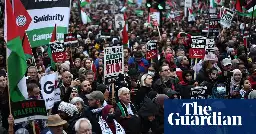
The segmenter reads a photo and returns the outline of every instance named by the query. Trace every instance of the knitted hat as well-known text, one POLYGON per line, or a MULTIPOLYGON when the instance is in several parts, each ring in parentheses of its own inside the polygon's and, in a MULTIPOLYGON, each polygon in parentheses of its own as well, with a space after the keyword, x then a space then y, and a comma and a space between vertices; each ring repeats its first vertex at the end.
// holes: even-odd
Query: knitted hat
POLYGON ((69 114, 67 115, 71 117, 76 113, 78 113, 78 110, 75 105, 68 103, 67 103, 63 101, 59 104, 58 109, 58 110, 63 112, 67 114, 69 114))

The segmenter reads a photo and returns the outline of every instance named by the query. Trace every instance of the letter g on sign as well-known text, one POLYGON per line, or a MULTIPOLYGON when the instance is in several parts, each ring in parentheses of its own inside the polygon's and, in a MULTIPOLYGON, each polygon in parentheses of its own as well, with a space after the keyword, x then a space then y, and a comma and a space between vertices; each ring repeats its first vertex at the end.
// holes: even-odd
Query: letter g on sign
POLYGON ((51 81, 47 81, 44 85, 44 89, 43 89, 46 94, 51 94, 54 90, 54 85, 51 81))

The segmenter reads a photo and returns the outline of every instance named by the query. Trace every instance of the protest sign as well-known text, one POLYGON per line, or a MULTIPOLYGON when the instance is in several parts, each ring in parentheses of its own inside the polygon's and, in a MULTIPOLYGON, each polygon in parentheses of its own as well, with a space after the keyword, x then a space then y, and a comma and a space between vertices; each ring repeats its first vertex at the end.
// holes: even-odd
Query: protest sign
POLYGON ((148 41, 148 43, 146 45, 147 52, 146 55, 146 59, 149 60, 155 58, 157 58, 157 41, 152 40, 148 41))
POLYGON ((192 7, 192 0, 185 0, 185 4, 184 2, 185 6, 185 7, 190 8, 192 7))
POLYGON ((215 42, 215 40, 213 39, 206 39, 206 43, 205 50, 208 52, 214 52, 215 42))
POLYGON ((204 49, 206 44, 206 37, 200 36, 191 36, 192 40, 191 48, 200 48, 204 49))
POLYGON ((224 27, 222 28, 230 28, 234 14, 235 13, 231 10, 227 8, 225 8, 220 20, 220 24, 224 27))
POLYGON ((116 14, 115 17, 115 28, 118 29, 122 29, 123 28, 125 24, 124 15, 122 14, 116 14))
POLYGON ((65 49, 66 51, 65 44, 63 43, 57 42, 53 42, 50 44, 52 55, 53 61, 56 62, 63 62, 65 61, 67 57, 66 53, 65 49))
POLYGON ((123 50, 123 46, 114 46, 110 47, 106 47, 104 50, 104 75, 105 81, 108 78, 116 77, 121 73, 123 73, 124 63, 123 50))
POLYGON ((203 59, 205 54, 205 50, 203 49, 198 48, 200 49, 197 48, 190 48, 189 51, 189 58, 196 58, 203 59))
POLYGON ((57 26, 57 40, 63 40, 64 38, 64 34, 66 34, 68 30, 70 15, 71 0, 61 0, 55 1, 49 0, 45 1, 37 0, 31 1, 25 0, 21 0, 22 3, 28 12, 32 19, 32 20, 26 32, 31 45, 31 47, 36 47, 44 45, 47 45, 50 41, 54 27, 56 24, 57 26))
POLYGON ((14 120, 15 125, 17 123, 25 122, 27 121, 41 119, 48 119, 47 112, 45 107, 45 103, 44 100, 23 100, 25 101, 12 102, 12 108, 11 106, 12 113, 14 120))
POLYGON ((206 99, 207 95, 206 94, 207 87, 205 86, 206 87, 198 86, 197 87, 191 88, 191 99, 206 99))
POLYGON ((69 34, 64 34, 64 42, 67 43, 78 43, 77 34, 75 33, 67 33, 69 34))
MULTIPOLYGON (((43 98, 45 101, 45 105, 47 110, 52 108, 54 104, 55 100, 55 92, 57 92, 55 86, 55 82, 57 78, 57 74, 55 73, 51 74, 49 74, 42 77, 40 81, 41 87, 41 93, 43 97, 43 98)), ((58 99, 57 96, 56 99, 58 99)))
POLYGON ((160 12, 150 12, 150 20, 153 24, 154 26, 158 26, 160 23, 160 12))

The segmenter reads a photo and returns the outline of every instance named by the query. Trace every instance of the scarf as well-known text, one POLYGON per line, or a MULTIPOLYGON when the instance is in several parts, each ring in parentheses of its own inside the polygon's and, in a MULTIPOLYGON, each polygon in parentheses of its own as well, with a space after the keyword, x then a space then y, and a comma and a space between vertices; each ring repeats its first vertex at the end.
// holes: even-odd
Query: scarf
MULTIPOLYGON (((99 121, 100 122, 98 122, 101 128, 103 134, 113 134, 113 133, 108 125, 108 123, 101 117, 103 116, 100 116, 99 121)), ((125 134, 125 132, 122 126, 114 119, 115 128, 116 132, 115 134, 125 134)))
POLYGON ((101 112, 104 107, 104 106, 101 107, 96 109, 92 109, 91 112, 93 113, 97 113, 101 112))

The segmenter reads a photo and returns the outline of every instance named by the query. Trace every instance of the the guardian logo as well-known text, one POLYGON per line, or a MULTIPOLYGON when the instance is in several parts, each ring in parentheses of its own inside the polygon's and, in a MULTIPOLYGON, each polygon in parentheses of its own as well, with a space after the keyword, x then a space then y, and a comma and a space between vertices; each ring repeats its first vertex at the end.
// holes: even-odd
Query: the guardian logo
POLYGON ((190 103, 183 103, 182 106, 183 107, 185 108, 185 114, 184 116, 179 113, 173 113, 169 114, 168 119, 169 124, 172 125, 186 125, 184 126, 191 125, 196 125, 200 126, 205 125, 226 125, 231 126, 242 125, 242 117, 240 116, 225 116, 220 112, 213 112, 211 106, 204 106, 204 107, 197 104, 197 102, 194 102, 190 103))

